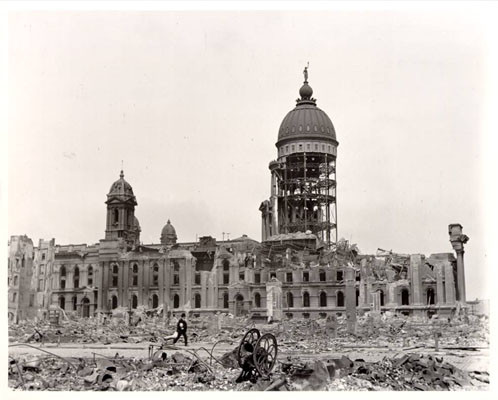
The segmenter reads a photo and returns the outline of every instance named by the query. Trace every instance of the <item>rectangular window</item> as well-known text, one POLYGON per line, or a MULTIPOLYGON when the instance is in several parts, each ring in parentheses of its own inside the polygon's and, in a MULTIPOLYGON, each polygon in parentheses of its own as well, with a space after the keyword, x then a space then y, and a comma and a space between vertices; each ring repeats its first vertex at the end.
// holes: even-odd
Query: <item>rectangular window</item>
POLYGON ((288 153, 289 151, 289 146, 286 146, 285 148, 285 152, 288 153))
POLYGON ((195 283, 196 285, 200 285, 201 283, 201 278, 200 273, 196 273, 195 276, 195 283))
POLYGON ((307 146, 307 150, 310 150, 310 145, 308 142, 307 146))
POLYGON ((343 279, 343 271, 341 270, 337 271, 336 272, 336 280, 339 281, 343 281, 344 277, 343 279))
POLYGON ((42 260, 45 260, 45 253, 42 253, 42 260))
POLYGON ((239 272, 239 279, 240 281, 244 281, 245 277, 244 272, 239 272))
POLYGON ((112 285, 113 287, 117 287, 118 285, 118 278, 117 276, 113 276, 112 279, 112 285))
POLYGON ((305 271, 304 273, 303 271, 303 282, 309 282, 309 272, 305 271))
POLYGON ((292 145, 292 152, 296 151, 295 150, 295 145, 292 145))
POLYGON ((34 294, 30 294, 29 301, 29 305, 31 308, 34 304, 34 294))
POLYGON ((318 151, 318 144, 315 144, 315 150, 318 151))
POLYGON ((179 276, 178 274, 174 274, 173 277, 173 285, 179 285, 179 276))
POLYGON ((293 280, 292 272, 288 272, 287 274, 286 272, 286 281, 288 282, 292 282, 293 280))
POLYGON ((229 273, 224 273, 223 276, 223 284, 229 284, 229 273))
POLYGON ((93 284, 93 279, 92 277, 88 277, 88 286, 92 286, 93 284))
POLYGON ((258 271, 258 273, 255 273, 255 283, 259 284, 260 282, 261 284, 261 275, 258 271))
POLYGON ((138 276, 134 275, 133 278, 132 283, 133 281, 132 285, 134 286, 138 286, 138 276))

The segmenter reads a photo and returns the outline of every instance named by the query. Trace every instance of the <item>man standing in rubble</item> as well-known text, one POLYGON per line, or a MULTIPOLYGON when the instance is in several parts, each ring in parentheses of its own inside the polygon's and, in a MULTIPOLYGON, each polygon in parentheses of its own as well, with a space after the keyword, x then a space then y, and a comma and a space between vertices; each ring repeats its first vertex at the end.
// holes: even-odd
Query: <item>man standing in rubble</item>
POLYGON ((187 346, 187 334, 186 336, 187 330, 187 323, 184 318, 186 317, 185 313, 182 313, 180 318, 177 324, 177 335, 173 342, 173 344, 177 344, 175 343, 181 338, 179 337, 184 336, 185 346, 187 346))

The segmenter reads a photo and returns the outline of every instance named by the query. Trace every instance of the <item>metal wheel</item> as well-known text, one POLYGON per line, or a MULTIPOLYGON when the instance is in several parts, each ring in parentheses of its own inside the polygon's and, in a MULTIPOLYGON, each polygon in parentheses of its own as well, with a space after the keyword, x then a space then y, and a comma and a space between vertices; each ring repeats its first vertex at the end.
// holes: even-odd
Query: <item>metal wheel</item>
POLYGON ((248 353, 245 349, 245 344, 249 344, 254 348, 257 342, 261 335, 259 330, 255 328, 253 328, 248 331, 244 336, 241 341, 237 352, 237 357, 239 365, 242 369, 243 365, 243 362, 244 358, 248 353))
POLYGON ((277 344, 276 337, 272 334, 268 333, 259 338, 256 344, 253 357, 254 364, 259 374, 263 377, 267 377, 271 372, 276 362, 278 349, 277 344))

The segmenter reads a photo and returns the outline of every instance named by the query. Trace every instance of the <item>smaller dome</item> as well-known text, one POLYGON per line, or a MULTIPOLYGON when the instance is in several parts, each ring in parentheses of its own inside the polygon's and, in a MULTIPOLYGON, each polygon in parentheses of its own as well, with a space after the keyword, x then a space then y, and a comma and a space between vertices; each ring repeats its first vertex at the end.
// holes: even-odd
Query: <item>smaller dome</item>
POLYGON ((114 182, 111 187, 108 195, 129 196, 134 196, 132 187, 131 186, 125 179, 124 181, 124 175, 123 170, 121 170, 120 175, 120 179, 114 182))
POLYGON ((177 238, 176 231, 174 227, 171 224, 170 220, 168 218, 167 224, 163 227, 160 240, 162 245, 169 245, 176 244, 177 238))
POLYGON ((140 226, 139 221, 135 215, 134 217, 134 224, 133 222, 134 229, 140 232, 141 231, 141 227, 140 226))

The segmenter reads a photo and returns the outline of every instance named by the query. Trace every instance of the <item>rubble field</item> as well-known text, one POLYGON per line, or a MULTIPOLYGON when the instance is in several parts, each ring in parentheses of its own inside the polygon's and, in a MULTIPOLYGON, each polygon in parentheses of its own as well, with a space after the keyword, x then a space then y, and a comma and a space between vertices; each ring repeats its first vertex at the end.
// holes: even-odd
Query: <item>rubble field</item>
POLYGON ((346 319, 339 316, 333 325, 324 320, 297 319, 267 324, 226 315, 189 318, 189 346, 185 347, 181 339, 175 346, 163 339, 174 332, 176 322, 144 315, 129 322, 122 318, 113 318, 104 325, 98 318, 79 319, 66 319, 54 326, 45 321, 9 324, 8 384, 10 388, 17 390, 81 390, 103 391, 224 390, 239 391, 258 390, 489 390, 489 327, 487 318, 474 316, 456 317, 451 320, 434 318, 425 320, 386 313, 376 317, 368 313, 357 319, 355 333, 348 333, 346 319), (278 345, 277 361, 269 377, 260 377, 256 382, 235 382, 241 371, 236 354, 241 339, 248 330, 255 327, 263 333, 272 333, 276 338, 278 345))

